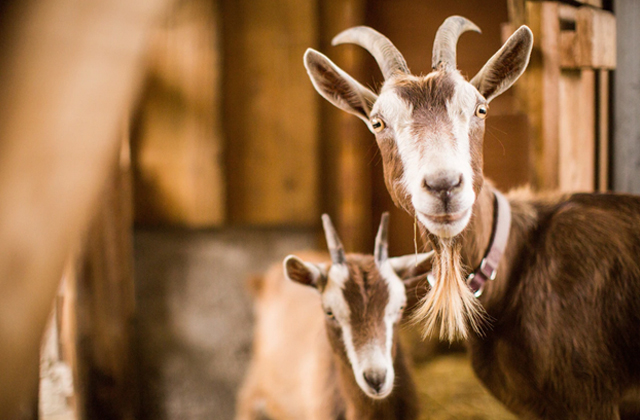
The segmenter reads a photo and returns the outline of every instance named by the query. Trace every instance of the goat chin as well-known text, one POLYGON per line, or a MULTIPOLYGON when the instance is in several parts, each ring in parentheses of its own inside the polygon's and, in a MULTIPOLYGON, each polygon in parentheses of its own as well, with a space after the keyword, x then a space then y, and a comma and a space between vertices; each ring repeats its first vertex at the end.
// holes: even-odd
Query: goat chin
POLYGON ((485 311, 466 284, 461 262, 461 246, 453 241, 443 241, 437 248, 434 254, 433 273, 435 281, 428 294, 424 297, 412 316, 414 322, 424 326, 423 335, 430 336, 438 332, 440 339, 452 342, 458 339, 467 339, 470 328, 478 334, 482 334, 482 327, 486 318, 485 311))

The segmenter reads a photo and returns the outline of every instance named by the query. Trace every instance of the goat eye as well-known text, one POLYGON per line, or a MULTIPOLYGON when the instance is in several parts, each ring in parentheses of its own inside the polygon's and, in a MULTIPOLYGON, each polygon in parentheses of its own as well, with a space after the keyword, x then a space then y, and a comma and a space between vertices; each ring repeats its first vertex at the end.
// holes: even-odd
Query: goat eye
POLYGON ((325 312, 326 316, 330 319, 335 319, 335 317, 332 311, 330 310, 325 310, 325 312))
POLYGON ((381 119, 377 118, 372 118, 370 122, 373 129, 376 133, 380 132, 381 131, 385 128, 385 124, 384 123, 381 119))
POLYGON ((481 104, 477 106, 475 113, 476 116, 482 119, 483 119, 486 117, 488 110, 488 109, 487 105, 483 104, 481 104))

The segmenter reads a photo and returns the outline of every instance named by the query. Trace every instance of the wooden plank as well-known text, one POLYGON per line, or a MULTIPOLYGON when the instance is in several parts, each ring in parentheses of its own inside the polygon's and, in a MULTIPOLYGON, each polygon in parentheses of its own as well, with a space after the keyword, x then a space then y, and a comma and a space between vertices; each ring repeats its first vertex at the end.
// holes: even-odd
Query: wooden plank
POLYGON ((318 224, 319 216, 318 199, 318 96, 312 88, 301 60, 306 48, 315 45, 317 40, 316 1, 278 0, 224 0, 223 4, 224 50, 224 115, 227 140, 228 194, 228 212, 231 222, 258 225, 294 224, 299 225, 318 224))
POLYGON ((597 68, 614 69, 616 64, 616 37, 615 18, 612 13, 584 6, 577 9, 569 6, 561 6, 561 19, 575 22, 575 30, 562 30, 560 46, 561 50, 560 59, 562 68, 597 68), (573 11, 573 14, 562 13, 562 11, 573 11))
POLYGON ((559 182, 558 186, 561 191, 593 191, 595 184, 595 171, 596 167, 595 158, 596 140, 595 125, 595 70, 585 69, 583 70, 566 70, 561 73, 559 96, 561 113, 559 119, 559 136, 561 140, 559 144, 559 182))
MULTIPOLYGON (((373 235, 371 227, 372 220, 371 201, 372 194, 370 161, 372 149, 375 145, 371 134, 361 120, 338 109, 321 98, 320 103, 320 113, 322 160, 322 210, 332 216, 346 248, 355 252, 370 252, 373 235)), ((366 68, 369 58, 362 48, 355 46, 331 47, 331 39, 344 29, 364 23, 365 4, 364 0, 331 0, 320 2, 319 15, 319 47, 341 68, 358 80, 371 80, 376 69, 366 68)))
POLYGON ((52 0, 45 2, 10 2, 10 8, 5 4, 0 34, 0 139, 0 279, 0 320, 12 320, 0 323, 0 412, 4 418, 15 418, 21 396, 29 390, 29 367, 37 360, 42 336, 59 283, 65 259, 80 233, 86 229, 119 146, 117 139, 119 122, 138 88, 144 47, 148 31, 166 4, 164 0, 100 0, 80 5, 74 0, 52 0))
POLYGON ((610 155, 609 151, 610 141, 610 121, 609 123, 610 102, 609 83, 610 85, 609 71, 605 70, 599 70, 598 97, 598 107, 597 111, 598 125, 598 140, 597 144, 598 152, 598 181, 597 190, 603 192, 609 190, 610 181, 609 176, 609 167, 610 155))
POLYGON ((225 186, 222 161, 223 141, 221 122, 221 94, 219 29, 217 3, 205 0, 189 0, 178 3, 153 35, 150 48, 146 88, 135 125, 133 147, 135 171, 135 195, 136 222, 143 224, 174 224, 192 227, 208 227, 223 224, 225 216, 225 186))
POLYGON ((640 194, 640 177, 638 173, 640 166, 640 102, 638 100, 638 86, 640 86, 640 55, 637 51, 640 40, 640 3, 636 0, 616 0, 616 8, 617 30, 618 34, 617 43, 618 54, 615 78, 615 85, 613 94, 616 102, 613 121, 614 127, 613 164, 613 184, 614 190, 640 194))
POLYGON ((528 23, 534 35, 534 46, 529 66, 522 79, 518 82, 521 86, 519 93, 525 100, 526 113, 530 118, 532 154, 534 165, 534 169, 531 182, 534 187, 540 189, 554 189, 558 187, 559 145, 559 123, 558 118, 560 113, 558 96, 560 77, 559 37, 560 37, 558 4, 553 2, 527 2, 527 11, 528 23))

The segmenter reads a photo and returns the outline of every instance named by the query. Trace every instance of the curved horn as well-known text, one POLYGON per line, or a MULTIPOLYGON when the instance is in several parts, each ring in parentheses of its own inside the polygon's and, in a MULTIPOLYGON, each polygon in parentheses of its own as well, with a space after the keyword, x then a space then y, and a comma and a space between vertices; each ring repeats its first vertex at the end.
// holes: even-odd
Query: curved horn
POLYGON ((389 213, 385 211, 382 215, 381 220, 375 241, 374 256, 375 261, 379 265, 383 262, 388 258, 388 227, 389 213))
POLYGON ((364 26, 357 26, 346 30, 334 37, 332 41, 333 46, 346 43, 352 43, 361 46, 371 53, 377 62, 386 81, 395 74, 408 74, 409 70, 404 58, 397 48, 391 42, 388 38, 371 28, 364 26))
POLYGON ((344 264, 346 260, 344 248, 332 223, 330 218, 328 214, 322 214, 322 220, 323 226, 327 243, 333 264, 344 264))
POLYGON ((472 30, 481 34, 481 30, 471 21, 461 16, 451 16, 445 20, 436 33, 432 55, 432 69, 436 70, 444 66, 456 69, 456 47, 458 39, 462 33, 472 30))

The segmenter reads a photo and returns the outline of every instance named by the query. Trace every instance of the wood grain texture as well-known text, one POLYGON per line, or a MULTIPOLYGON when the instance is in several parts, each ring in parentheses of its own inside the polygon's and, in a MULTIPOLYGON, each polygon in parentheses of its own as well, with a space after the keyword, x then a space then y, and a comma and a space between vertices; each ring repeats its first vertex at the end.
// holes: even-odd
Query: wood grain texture
POLYGON ((586 6, 577 8, 562 5, 560 9, 562 18, 575 23, 575 30, 561 30, 560 49, 560 60, 562 68, 591 68, 614 69, 616 65, 616 26, 615 17, 612 13, 586 6))
POLYGON ((598 161, 598 181, 597 190, 603 192, 609 190, 610 184, 610 146, 611 142, 610 129, 610 73, 606 70, 599 70, 598 93, 597 109, 598 129, 597 137, 598 161))
POLYGON ((522 86, 521 93, 525 99, 526 112, 530 119, 532 152, 534 164, 534 170, 531 181, 534 188, 543 189, 554 189, 558 187, 559 144, 559 123, 558 119, 560 114, 559 101, 560 66, 559 45, 560 29, 558 4, 551 2, 528 2, 526 6, 528 23, 534 35, 534 45, 530 63, 520 82, 522 86))
POLYGON ((317 44, 316 1, 276 0, 226 0, 222 3, 224 44, 224 116, 227 146, 226 158, 228 181, 228 214, 230 222, 254 225, 276 225, 280 224, 301 225, 317 224, 319 219, 318 200, 318 127, 318 98, 310 83, 301 60, 306 49, 317 44))
POLYGON ((221 64, 219 16, 216 2, 204 0, 190 0, 177 3, 158 28, 153 32, 148 55, 148 67, 145 88, 133 130, 133 156, 135 175, 135 202, 136 222, 140 224, 182 225, 195 228, 216 226, 224 223, 226 202, 223 157, 223 139, 221 121, 221 64))
MULTIPOLYGON (((331 215, 346 249, 355 252, 371 252, 373 242, 372 211, 371 159, 376 149, 375 140, 361 120, 336 108, 320 97, 320 139, 322 151, 322 197, 321 210, 331 215)), ((319 48, 325 53, 340 67, 355 78, 368 86, 370 85, 368 53, 360 47, 352 45, 331 46, 331 39, 340 32, 347 28, 365 23, 365 0, 331 0, 320 2, 319 48)))
POLYGON ((588 69, 581 70, 566 70, 561 72, 559 95, 561 114, 559 120, 559 171, 558 188, 562 191, 593 191, 595 186, 595 178, 596 164, 595 160, 596 148, 595 118, 596 114, 595 103, 595 71, 588 69))

